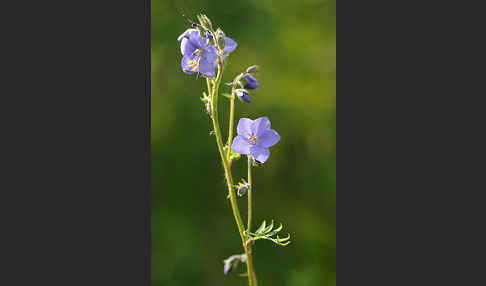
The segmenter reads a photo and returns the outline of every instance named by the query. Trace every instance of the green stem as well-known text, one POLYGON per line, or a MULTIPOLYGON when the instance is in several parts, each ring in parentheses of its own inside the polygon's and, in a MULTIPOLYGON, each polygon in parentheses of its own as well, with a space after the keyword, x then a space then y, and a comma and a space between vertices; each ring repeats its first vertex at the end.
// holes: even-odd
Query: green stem
POLYGON ((255 274, 253 268, 253 261, 251 245, 251 240, 248 240, 246 244, 245 245, 245 251, 247 258, 247 271, 248 275, 249 283, 250 286, 257 286, 257 282, 255 274))
MULTIPOLYGON (((212 112, 211 116, 218 148, 223 164, 228 189, 233 213, 247 258, 247 268, 249 283, 250 286, 257 286, 255 275, 253 269, 253 264, 251 250, 251 240, 247 241, 243 224, 236 199, 230 167, 229 161, 224 152, 220 127, 219 128, 218 109, 218 95, 223 69, 223 61, 222 57, 218 57, 218 72, 214 82, 211 97, 211 104, 212 112)), ((210 90, 210 80, 207 81, 208 86, 208 90, 210 90)))
MULTIPOLYGON (((251 157, 252 156, 248 155, 248 182, 249 186, 248 191, 247 197, 248 195, 248 219, 247 232, 251 232, 252 212, 252 191, 253 187, 252 185, 251 166, 252 160, 251 162, 251 157)), ((252 253, 251 242, 247 242, 246 244, 247 262, 248 260, 247 266, 247 270, 249 274, 249 279, 250 285, 255 286, 257 285, 257 283, 255 275, 253 268, 253 262, 252 253)))
POLYGON ((234 191, 233 183, 228 161, 224 153, 221 133, 219 125, 218 112, 217 106, 218 100, 218 95, 219 85, 221 80, 223 65, 220 57, 218 60, 218 71, 216 79, 214 84, 211 98, 212 110, 212 120, 218 148, 223 164, 228 190, 230 195, 230 199, 233 212, 237 225, 243 244, 245 243, 245 237, 243 224, 236 200, 235 196, 234 191))
POLYGON ((212 94, 211 90, 211 86, 210 79, 208 78, 206 78, 208 90, 208 96, 211 96, 212 94))
POLYGON ((249 186, 248 191, 248 220, 247 231, 250 232, 251 232, 252 211, 252 191, 253 187, 252 185, 251 166, 251 157, 252 156, 248 155, 248 182, 249 186))
POLYGON ((233 129, 234 115, 235 95, 235 90, 233 86, 232 91, 232 95, 230 105, 230 113, 229 124, 228 141, 227 146, 228 144, 228 150, 227 155, 228 161, 230 160, 231 148, 231 144, 233 137, 233 129))

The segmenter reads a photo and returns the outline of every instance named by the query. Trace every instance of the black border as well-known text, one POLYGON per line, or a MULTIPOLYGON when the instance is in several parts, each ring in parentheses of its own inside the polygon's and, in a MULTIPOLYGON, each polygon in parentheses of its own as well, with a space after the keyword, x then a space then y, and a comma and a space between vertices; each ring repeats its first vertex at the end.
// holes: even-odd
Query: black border
POLYGON ((150 102, 151 0, 118 2, 98 0, 69 3, 49 1, 30 3, 5 2, 3 19, 8 25, 3 37, 3 49, 2 74, 6 75, 0 85, 2 97, 2 169, 0 209, 2 224, 1 263, 6 266, 0 277, 0 285, 128 285, 151 285, 150 194, 150 102))
POLYGON ((145 247, 146 255, 146 263, 145 267, 146 271, 146 285, 151 286, 151 211, 150 196, 151 174, 151 0, 145 0, 145 23, 146 29, 145 40, 146 78, 145 94, 146 98, 146 131, 146 167, 145 171, 146 179, 145 191, 146 229, 146 243, 145 247))

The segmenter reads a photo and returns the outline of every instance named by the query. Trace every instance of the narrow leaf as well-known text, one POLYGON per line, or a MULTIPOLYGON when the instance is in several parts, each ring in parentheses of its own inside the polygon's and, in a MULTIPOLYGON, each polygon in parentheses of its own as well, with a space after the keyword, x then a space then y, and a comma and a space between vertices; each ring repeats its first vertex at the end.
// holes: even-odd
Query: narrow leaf
POLYGON ((272 231, 266 234, 269 236, 272 236, 276 234, 281 231, 283 227, 281 223, 280 222, 280 226, 272 231))
POLYGON ((270 225, 262 231, 265 235, 266 234, 272 230, 274 225, 274 221, 272 220, 270 225))
POLYGON ((284 242, 290 239, 290 234, 288 234, 288 236, 284 238, 280 238, 277 236, 278 241, 280 242, 284 242))
POLYGON ((264 228, 265 230, 266 222, 265 220, 264 220, 260 227, 255 231, 255 234, 259 234, 261 233, 264 228))

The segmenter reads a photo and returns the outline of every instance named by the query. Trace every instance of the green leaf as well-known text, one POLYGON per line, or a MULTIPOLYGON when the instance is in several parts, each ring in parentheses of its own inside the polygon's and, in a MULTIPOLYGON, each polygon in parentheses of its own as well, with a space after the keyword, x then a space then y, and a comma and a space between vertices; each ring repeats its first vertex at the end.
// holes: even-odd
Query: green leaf
POLYGON ((269 236, 272 236, 276 234, 281 231, 283 227, 281 223, 280 222, 280 226, 272 231, 266 234, 269 236))
POLYGON ((266 222, 265 220, 264 220, 260 227, 255 231, 256 234, 260 234, 261 233, 264 228, 265 230, 266 222))
POLYGON ((283 227, 281 223, 280 222, 280 226, 272 231, 272 230, 274 226, 274 221, 272 220, 269 226, 266 225, 266 221, 263 221, 263 222, 259 228, 253 233, 249 232, 245 232, 246 236, 247 235, 254 241, 258 240, 263 239, 269 240, 281 246, 285 246, 289 244, 290 242, 290 235, 289 233, 286 237, 280 238, 277 234, 276 238, 272 237, 274 235, 281 231, 283 227))
POLYGON ((280 242, 284 242, 289 240, 290 238, 290 234, 288 234, 288 236, 284 238, 279 238, 278 234, 277 237, 277 241, 280 242))
POLYGON ((270 225, 261 232, 265 234, 266 234, 271 231, 274 225, 274 221, 272 220, 270 225))
POLYGON ((232 95, 227 93, 223 93, 222 95, 230 99, 234 98, 233 97, 232 95))

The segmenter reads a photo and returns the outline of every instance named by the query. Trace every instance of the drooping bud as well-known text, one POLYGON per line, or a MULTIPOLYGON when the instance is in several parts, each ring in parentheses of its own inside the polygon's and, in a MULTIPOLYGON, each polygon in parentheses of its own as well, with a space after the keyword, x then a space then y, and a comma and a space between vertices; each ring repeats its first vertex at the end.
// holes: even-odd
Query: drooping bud
POLYGON ((212 24, 210 20, 206 15, 202 14, 201 14, 197 16, 198 20, 199 20, 200 24, 204 29, 208 30, 212 30, 212 24))
POLYGON ((249 184, 243 184, 238 187, 237 192, 238 196, 243 197, 241 196, 245 195, 248 190, 249 190, 250 186, 249 184))
POLYGON ((246 89, 250 89, 254 90, 258 88, 259 84, 255 77, 251 74, 250 73, 246 73, 242 78, 242 79, 244 82, 243 87, 246 89))
POLYGON ((246 71, 248 73, 253 73, 253 74, 259 71, 259 67, 258 65, 254 65, 249 67, 248 67, 246 71))
POLYGON ((239 262, 246 263, 246 254, 243 254, 239 255, 233 255, 228 258, 229 259, 224 260, 224 274, 227 275, 233 268, 237 267, 239 262))
POLYGON ((241 101, 245 101, 245 102, 249 103, 250 101, 247 91, 244 89, 237 89, 235 92, 238 97, 241 101))
POLYGON ((223 31, 219 28, 218 28, 215 33, 216 41, 217 44, 220 49, 222 50, 224 49, 226 44, 225 39, 225 35, 223 31))
POLYGON ((225 263, 224 268, 224 274, 226 275, 232 270, 232 266, 231 263, 225 263))

